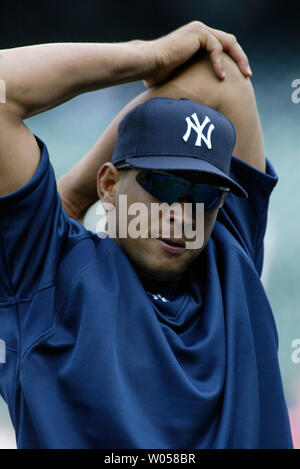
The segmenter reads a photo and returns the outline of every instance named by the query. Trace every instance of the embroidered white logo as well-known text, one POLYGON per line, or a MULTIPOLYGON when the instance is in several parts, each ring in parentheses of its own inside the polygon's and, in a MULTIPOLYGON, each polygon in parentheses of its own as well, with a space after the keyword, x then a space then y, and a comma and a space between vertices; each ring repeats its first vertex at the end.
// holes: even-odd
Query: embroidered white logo
POLYGON ((204 141, 208 149, 212 149, 211 138, 211 134, 215 127, 212 123, 209 125, 206 137, 203 132, 208 123, 211 122, 207 115, 201 125, 197 115, 198 114, 194 113, 190 116, 186 117, 187 127, 186 133, 183 137, 183 141, 187 142, 190 136, 192 128, 197 134, 197 138, 194 146, 201 146, 201 140, 204 141), (191 117, 194 121, 192 123, 191 117))
POLYGON ((154 294, 150 292, 147 293, 152 296, 155 300, 160 300, 165 303, 168 302, 170 301, 161 295, 159 294, 154 294))
POLYGON ((0 339, 0 363, 6 363, 6 345, 4 340, 0 339))

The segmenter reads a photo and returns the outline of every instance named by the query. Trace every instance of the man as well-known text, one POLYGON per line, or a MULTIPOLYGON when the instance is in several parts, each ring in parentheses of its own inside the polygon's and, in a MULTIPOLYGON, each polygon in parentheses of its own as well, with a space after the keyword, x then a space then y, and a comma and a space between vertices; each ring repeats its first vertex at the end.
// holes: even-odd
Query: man
MULTIPOLYGON (((292 446, 277 357, 277 336, 271 310, 260 281, 268 198, 278 179, 271 165, 264 157, 262 138, 246 57, 233 37, 195 21, 156 41, 119 44, 52 44, 4 51, 1 60, 1 74, 6 83, 6 104, 1 106, 0 189, 1 252, 0 291, 0 328, 7 358, 0 365, 0 387, 2 395, 8 404, 20 448, 288 448, 292 446), (129 104, 115 120, 84 159, 60 181, 59 188, 64 205, 69 214, 80 220, 86 208, 99 197, 119 214, 120 196, 127 195, 129 205, 139 201, 149 208, 156 202, 204 204, 204 244, 196 249, 187 249, 185 237, 175 238, 174 233, 177 215, 169 213, 170 237, 146 238, 121 237, 101 239, 86 230, 63 210, 45 145, 26 128, 22 119, 56 105, 82 92, 142 78, 151 89, 129 104), (197 59, 170 78, 170 73, 193 57, 201 49, 206 50, 210 58, 197 59), (119 125, 119 136, 111 157, 119 125), (233 145, 235 154, 229 171, 233 145), (222 49, 238 63, 239 69, 222 49)), ((181 223, 196 224, 194 209, 189 217, 184 213, 181 223)))

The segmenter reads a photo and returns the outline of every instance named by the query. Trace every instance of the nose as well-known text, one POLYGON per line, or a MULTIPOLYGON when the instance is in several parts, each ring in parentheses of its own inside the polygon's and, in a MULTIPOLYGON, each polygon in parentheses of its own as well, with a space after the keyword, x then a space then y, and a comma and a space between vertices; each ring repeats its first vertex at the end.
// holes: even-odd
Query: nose
POLYGON ((180 197, 177 202, 181 207, 181 211, 171 210, 170 213, 170 222, 186 224, 192 226, 192 229, 194 229, 195 220, 196 216, 196 207, 194 199, 191 195, 187 194, 187 195, 180 197))

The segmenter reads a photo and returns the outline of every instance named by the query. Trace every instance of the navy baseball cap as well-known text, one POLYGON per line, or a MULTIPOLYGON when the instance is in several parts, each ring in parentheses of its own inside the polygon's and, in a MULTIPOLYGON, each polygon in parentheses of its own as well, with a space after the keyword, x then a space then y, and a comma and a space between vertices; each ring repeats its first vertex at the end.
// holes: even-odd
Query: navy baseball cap
POLYGON ((230 164, 236 136, 233 124, 221 113, 209 107, 191 101, 185 98, 178 99, 155 97, 136 107, 123 117, 119 125, 117 140, 115 144, 111 161, 115 165, 122 162, 128 163, 135 168, 139 168, 172 171, 176 170, 189 171, 196 171, 213 175, 218 177, 218 183, 229 188, 233 194, 246 199, 249 195, 239 184, 229 177, 230 164))

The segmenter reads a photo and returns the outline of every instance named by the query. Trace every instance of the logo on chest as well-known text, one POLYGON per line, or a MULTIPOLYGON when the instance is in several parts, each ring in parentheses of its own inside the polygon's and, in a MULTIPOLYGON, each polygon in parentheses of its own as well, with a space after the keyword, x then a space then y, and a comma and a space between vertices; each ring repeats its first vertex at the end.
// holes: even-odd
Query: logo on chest
POLYGON ((154 300, 159 300, 163 302, 164 303, 170 302, 169 301, 169 300, 161 295, 159 294, 155 294, 148 292, 146 292, 150 295, 151 295, 154 300))

